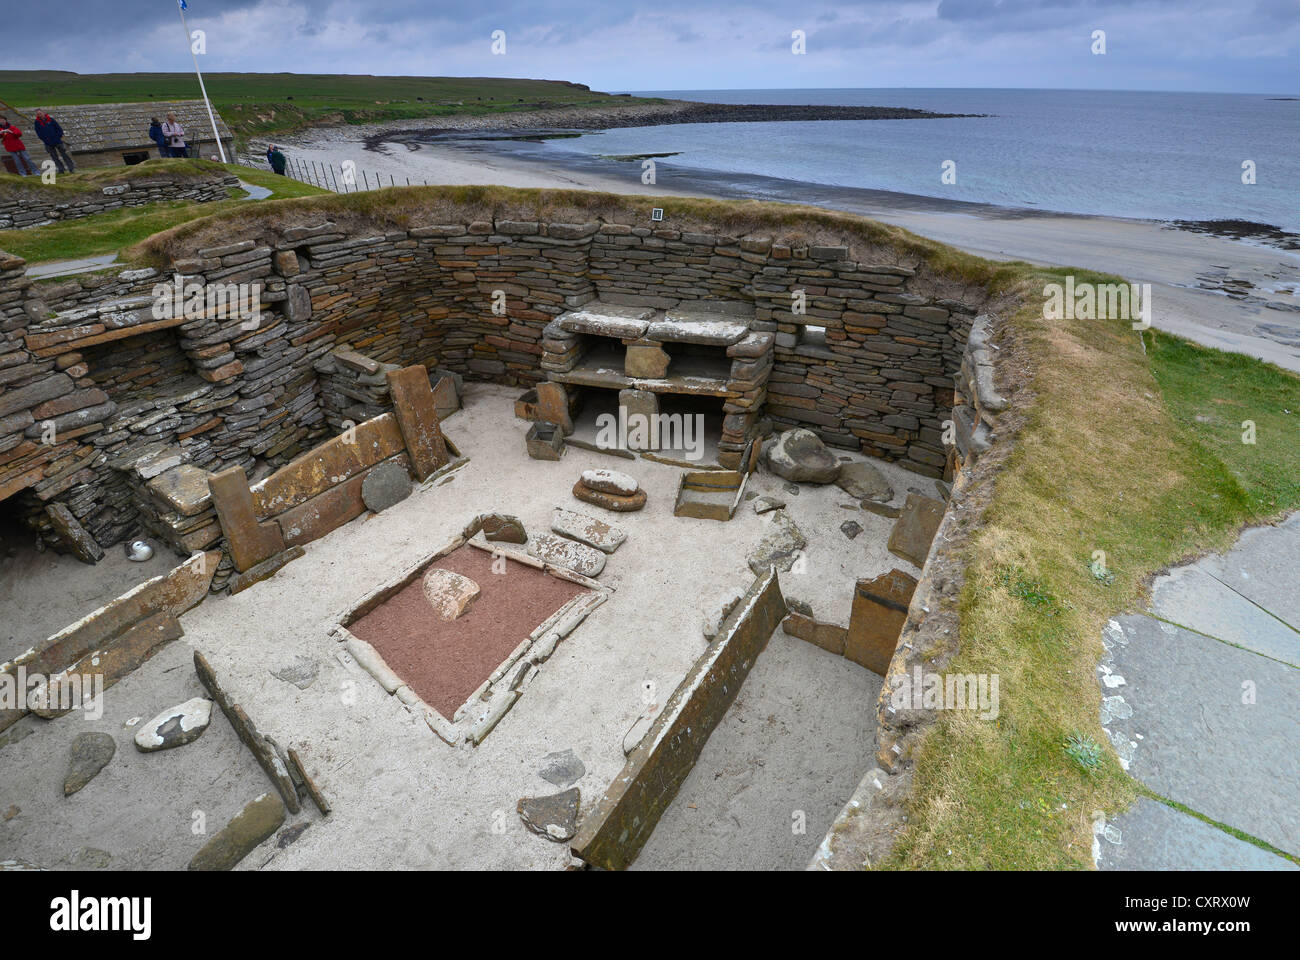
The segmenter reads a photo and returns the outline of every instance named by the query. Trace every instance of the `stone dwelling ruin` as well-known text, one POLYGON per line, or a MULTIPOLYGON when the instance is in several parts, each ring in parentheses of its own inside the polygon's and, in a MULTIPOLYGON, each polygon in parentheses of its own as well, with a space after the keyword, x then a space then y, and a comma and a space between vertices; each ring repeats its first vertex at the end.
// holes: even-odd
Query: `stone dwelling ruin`
MULTIPOLYGON (((554 720, 551 684, 615 683, 618 671, 568 665, 597 636, 627 665, 653 650, 621 647, 625 624, 652 631, 680 616, 705 625, 663 641, 665 683, 634 709, 600 702, 587 726, 595 780, 545 778, 567 790, 518 800, 522 823, 597 867, 631 866, 727 715, 774 630, 838 655, 883 691, 883 676, 907 668, 952 594, 951 580, 929 584, 931 543, 961 540, 947 503, 963 500, 1007 402, 995 390, 990 292, 980 284, 935 271, 922 247, 844 234, 844 218, 754 216, 743 235, 726 235, 685 211, 652 223, 644 204, 625 200, 584 216, 583 201, 557 194, 528 220, 529 198, 495 211, 434 189, 388 191, 390 207, 366 209, 328 198, 269 206, 229 224, 219 216, 150 241, 156 265, 33 285, 17 257, 0 260, 0 514, 51 548, 93 565, 120 543, 142 535, 181 564, 60 631, 12 640, 0 673, 90 674, 89 656, 130 694, 167 643, 183 635, 195 644, 193 672, 273 786, 211 842, 241 850, 229 863, 205 846, 198 864, 230 866, 304 807, 339 822, 350 786, 253 685, 246 710, 233 694, 253 665, 207 649, 208 619, 250 603, 341 669, 364 669, 373 712, 397 709, 422 721, 431 737, 406 747, 440 766, 450 751, 509 752, 554 720), (691 580, 692 596, 664 596, 647 573, 620 577, 619 565, 728 542, 763 523, 743 584, 691 580), (446 535, 408 544, 372 571, 373 547, 359 548, 342 594, 321 594, 296 618, 292 578, 345 543, 361 543, 414 504, 409 528, 433 521, 446 535), (702 459, 649 441, 602 450, 592 420, 598 412, 697 416, 706 433, 702 459), (159 317, 159 289, 176 281, 200 291, 256 288, 257 307, 220 305, 159 317), (812 543, 789 518, 800 492, 818 522, 845 521, 812 543), (866 575, 854 551, 886 548, 903 568, 866 575), (548 533, 520 510, 554 497, 548 533), (813 608, 784 580, 837 599, 813 608), (487 566, 513 576, 511 590, 497 590, 487 566), (417 620, 424 647, 402 641, 417 620), (804 547, 816 570, 801 581, 804 547)), ((859 748, 854 783, 899 774, 913 722, 894 717, 882 698, 872 751, 859 748)), ((0 714, 0 729, 63 714, 52 686, 0 714)), ((822 865, 859 865, 836 851, 829 838, 818 855, 822 865)), ((281 654, 262 646, 260 677, 281 654)), ((858 716, 877 715, 869 701, 851 704, 858 716)))
MULTIPOLYGON (((151 117, 163 119, 171 112, 186 131, 190 156, 211 159, 219 154, 205 103, 201 100, 161 100, 141 103, 94 104, 41 107, 20 111, 5 105, 4 116, 24 131, 31 156, 39 163, 44 157, 44 152, 34 131, 32 118, 39 111, 49 112, 64 130, 66 145, 76 165, 84 168, 136 164, 159 155, 156 144, 148 137, 151 117)), ((217 131, 228 157, 233 155, 234 137, 214 106, 217 131)))

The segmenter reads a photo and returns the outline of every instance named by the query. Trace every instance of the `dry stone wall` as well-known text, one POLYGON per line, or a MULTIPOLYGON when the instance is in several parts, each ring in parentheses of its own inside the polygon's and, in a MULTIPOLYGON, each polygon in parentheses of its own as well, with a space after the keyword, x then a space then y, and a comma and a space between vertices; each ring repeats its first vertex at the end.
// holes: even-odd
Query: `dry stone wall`
MULTIPOLYGON (((383 377, 394 368, 420 364, 442 375, 531 387, 548 378, 542 363, 544 331, 558 315, 593 301, 668 309, 710 299, 752 303, 754 332, 773 336, 772 364, 765 382, 723 398, 729 417, 759 412, 780 425, 807 426, 829 442, 889 458, 934 477, 944 472, 943 421, 953 415, 954 390, 973 313, 988 299, 984 290, 933 274, 921 257, 884 250, 882 263, 854 261, 849 248, 764 236, 733 237, 597 221, 573 223, 473 219, 402 227, 339 226, 320 215, 313 225, 280 227, 271 216, 244 229, 239 241, 214 245, 173 240, 165 269, 135 269, 56 283, 33 284, 20 259, 0 254, 0 501, 16 496, 24 513, 53 546, 64 547, 46 508, 62 502, 96 541, 105 546, 146 527, 156 531, 160 518, 142 513, 148 481, 182 463, 213 473, 238 465, 253 483, 340 430, 345 421, 360 422, 392 409, 383 377), (183 283, 253 285, 261 302, 256 319, 215 311, 157 319, 153 289, 178 277, 183 283)), ((179 538, 208 525, 174 516, 162 518, 179 538)))
POLYGON ((230 190, 239 186, 238 178, 232 175, 215 175, 210 177, 131 179, 109 184, 84 192, 41 190, 19 186, 0 194, 0 229, 19 229, 41 226, 56 222, 75 219, 115 209, 171 201, 210 202, 227 199, 230 190))

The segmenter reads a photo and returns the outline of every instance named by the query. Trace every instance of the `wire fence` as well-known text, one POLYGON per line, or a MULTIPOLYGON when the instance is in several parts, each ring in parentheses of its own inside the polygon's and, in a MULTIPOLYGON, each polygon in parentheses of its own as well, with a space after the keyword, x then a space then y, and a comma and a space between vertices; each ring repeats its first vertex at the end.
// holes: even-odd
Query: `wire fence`
MULTIPOLYGON (((339 193, 360 192, 396 186, 406 186, 429 185, 427 180, 412 182, 408 176, 400 184, 392 173, 388 177, 389 183, 383 183, 383 174, 362 170, 350 161, 334 164, 311 160, 302 160, 287 156, 285 175, 302 182, 339 193)), ((263 158, 245 155, 235 158, 240 165, 256 169, 270 170, 270 163, 263 158)))

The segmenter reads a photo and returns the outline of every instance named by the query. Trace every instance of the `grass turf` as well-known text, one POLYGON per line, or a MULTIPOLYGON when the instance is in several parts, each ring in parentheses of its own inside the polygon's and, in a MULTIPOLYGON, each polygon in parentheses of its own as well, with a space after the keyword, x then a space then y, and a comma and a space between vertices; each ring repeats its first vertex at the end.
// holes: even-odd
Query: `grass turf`
POLYGON ((1129 324, 1116 321, 1047 321, 1042 318, 1041 286, 1073 272, 1077 281, 1112 282, 1117 279, 1068 270, 1024 269, 1028 295, 1010 324, 1034 362, 1030 387, 1035 397, 1012 454, 996 481, 994 498, 969 549, 966 581, 960 598, 961 646, 948 671, 1001 675, 1001 715, 995 724, 958 712, 943 713, 918 753, 908 829, 885 866, 897 868, 1036 869, 1088 868, 1095 811, 1114 814, 1141 790, 1122 770, 1099 723, 1100 690, 1096 675, 1104 623, 1119 611, 1141 608, 1145 589, 1156 572, 1183 559, 1229 546, 1243 525, 1261 523, 1300 506, 1300 446, 1295 418, 1300 406, 1300 378, 1255 360, 1200 347, 1153 330, 1146 333, 1147 353, 1129 324), (1066 740, 1075 732, 1107 747, 1100 766, 1088 768, 1066 754, 1066 740), (1241 421, 1257 422, 1257 444, 1241 443, 1241 421), (1092 565, 1097 550, 1104 551, 1105 578, 1094 575, 1092 565))
MULTIPOLYGON (((243 190, 238 197, 210 203, 181 201, 118 209, 41 227, 0 231, 0 249, 24 258, 29 264, 55 260, 75 259, 123 250, 153 235, 192 220, 258 202, 242 199, 243 190)), ((303 197, 325 193, 321 189, 271 172, 238 166, 224 166, 247 183, 272 189, 271 199, 303 197)), ((162 165, 201 165, 206 168, 223 169, 223 165, 204 161, 173 160, 151 162, 124 169, 135 172, 155 165, 154 171, 144 170, 141 176, 157 174, 162 165)), ((76 181, 63 187, 74 190, 76 182, 90 185, 107 178, 100 169, 86 173, 61 177, 59 181, 76 181)), ((117 174, 123 168, 110 168, 117 174)))

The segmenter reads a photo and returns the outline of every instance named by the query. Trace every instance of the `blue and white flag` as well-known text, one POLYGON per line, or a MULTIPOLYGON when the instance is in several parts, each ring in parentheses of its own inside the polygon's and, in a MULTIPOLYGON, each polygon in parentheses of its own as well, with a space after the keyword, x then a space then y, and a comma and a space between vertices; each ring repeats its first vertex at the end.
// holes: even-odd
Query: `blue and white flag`
POLYGON ((188 9, 188 5, 186 0, 177 0, 179 8, 183 11, 188 9))

